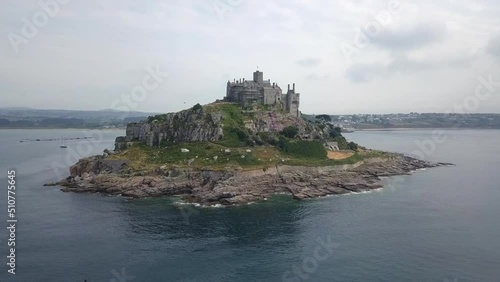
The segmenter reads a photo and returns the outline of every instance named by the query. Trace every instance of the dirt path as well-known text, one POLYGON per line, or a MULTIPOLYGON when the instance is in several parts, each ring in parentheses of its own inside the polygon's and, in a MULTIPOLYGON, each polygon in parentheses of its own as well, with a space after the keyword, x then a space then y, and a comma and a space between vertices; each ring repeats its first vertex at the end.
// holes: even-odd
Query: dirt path
POLYGON ((327 155, 329 159, 333 159, 338 160, 346 159, 354 155, 354 152, 350 151, 328 151, 328 155, 327 155))

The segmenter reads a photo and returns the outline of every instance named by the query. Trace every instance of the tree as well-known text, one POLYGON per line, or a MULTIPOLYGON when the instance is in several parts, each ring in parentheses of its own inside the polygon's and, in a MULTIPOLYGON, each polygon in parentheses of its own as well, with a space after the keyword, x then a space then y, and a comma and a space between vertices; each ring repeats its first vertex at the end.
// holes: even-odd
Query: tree
POLYGON ((297 126, 287 126, 289 127, 285 127, 282 131, 281 134, 285 136, 285 137, 292 138, 296 138, 294 137, 298 134, 299 130, 297 126))
POLYGON ((358 144, 357 144, 353 142, 349 142, 348 144, 348 148, 351 150, 356 151, 358 150, 358 144))
POLYGON ((324 114, 316 116, 316 119, 318 119, 326 121, 331 121, 331 116, 329 115, 324 114))
POLYGON ((196 111, 202 109, 203 107, 198 103, 195 105, 194 105, 192 109, 196 111))
POLYGON ((341 128, 339 127, 335 127, 334 129, 330 131, 330 136, 331 138, 342 137, 341 130, 341 128))

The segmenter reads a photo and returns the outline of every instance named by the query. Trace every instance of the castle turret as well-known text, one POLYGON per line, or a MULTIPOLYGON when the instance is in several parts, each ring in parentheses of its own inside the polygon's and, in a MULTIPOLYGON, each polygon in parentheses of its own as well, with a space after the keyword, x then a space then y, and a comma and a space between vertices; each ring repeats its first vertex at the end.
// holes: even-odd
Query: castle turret
POLYGON ((263 72, 257 71, 253 73, 253 81, 261 85, 263 84, 263 72))

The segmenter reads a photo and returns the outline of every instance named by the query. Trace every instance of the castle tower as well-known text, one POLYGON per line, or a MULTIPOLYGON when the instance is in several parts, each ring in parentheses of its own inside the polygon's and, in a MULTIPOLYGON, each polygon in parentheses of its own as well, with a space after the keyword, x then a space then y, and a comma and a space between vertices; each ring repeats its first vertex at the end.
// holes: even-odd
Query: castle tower
POLYGON ((261 72, 257 70, 257 71, 253 73, 253 81, 261 85, 263 84, 263 72, 261 72))

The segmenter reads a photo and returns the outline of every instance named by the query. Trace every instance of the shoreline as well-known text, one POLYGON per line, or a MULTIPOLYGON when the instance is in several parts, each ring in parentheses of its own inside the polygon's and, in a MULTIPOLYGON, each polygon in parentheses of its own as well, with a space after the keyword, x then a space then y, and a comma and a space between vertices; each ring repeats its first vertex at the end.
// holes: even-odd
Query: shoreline
POLYGON ((98 193, 133 198, 153 198, 167 196, 180 196, 183 201, 189 204, 198 204, 204 206, 234 206, 263 201, 277 194, 287 194, 298 200, 317 198, 326 196, 365 192, 383 188, 382 178, 399 175, 409 175, 414 171, 427 168, 453 165, 448 163, 433 163, 412 158, 404 155, 397 154, 390 158, 369 158, 351 165, 319 166, 312 167, 280 165, 266 169, 258 169, 247 171, 218 171, 207 169, 177 168, 159 168, 151 172, 124 172, 125 161, 116 161, 103 159, 96 156, 81 160, 75 165, 71 167, 71 176, 57 183, 51 183, 43 186, 62 186, 61 190, 65 192, 88 193, 98 193))

